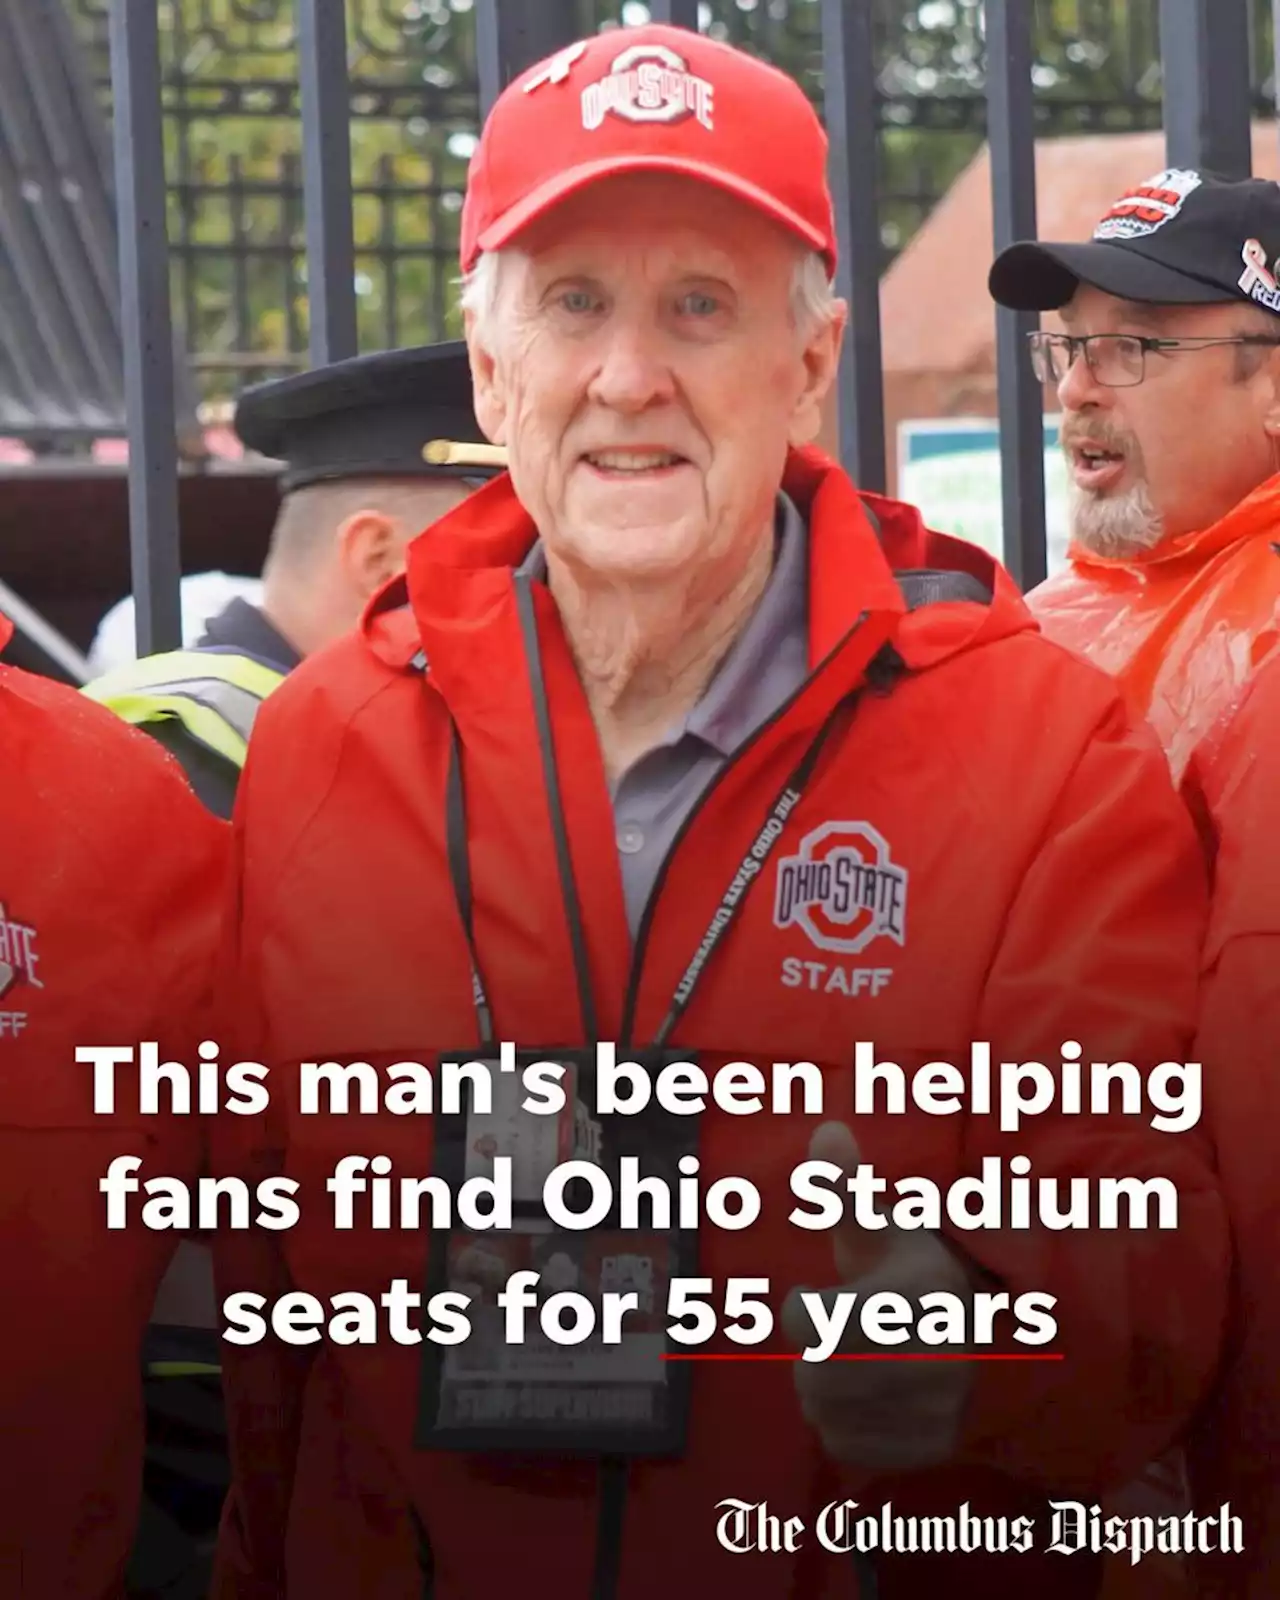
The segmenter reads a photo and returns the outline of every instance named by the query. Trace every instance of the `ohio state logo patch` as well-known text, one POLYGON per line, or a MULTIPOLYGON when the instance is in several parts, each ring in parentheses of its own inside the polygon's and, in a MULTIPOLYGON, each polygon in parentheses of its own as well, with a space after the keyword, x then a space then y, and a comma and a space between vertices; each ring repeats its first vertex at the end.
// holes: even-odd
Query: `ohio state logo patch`
POLYGON ((775 893, 774 924, 781 929, 800 927, 817 948, 854 955, 882 936, 904 946, 908 872, 892 861, 888 842, 867 822, 831 821, 811 831, 800 842, 796 853, 779 860, 775 893))
POLYGON ((582 89, 581 99, 583 127, 590 131, 598 129, 608 114, 636 123, 673 123, 692 116, 709 131, 712 127, 714 91, 712 83, 689 72, 683 57, 662 45, 634 45, 614 57, 608 75, 582 89))
POLYGON ((1110 208, 1093 231, 1095 241, 1126 240, 1150 235, 1178 215, 1187 197, 1202 184, 1198 172, 1182 169, 1167 169, 1123 194, 1110 208))
POLYGON ((37 932, 34 926, 16 921, 7 915, 4 904, 0 901, 0 1000, 23 979, 33 987, 40 988, 43 984, 36 974, 39 958, 36 951, 37 932))
POLYGON ((33 925, 18 921, 7 914, 4 904, 0 901, 0 1039, 15 1038, 25 1030, 28 1020, 27 1012, 3 1008, 9 995, 24 984, 36 989, 43 988, 43 982, 36 973, 40 958, 36 951, 37 931, 33 925))

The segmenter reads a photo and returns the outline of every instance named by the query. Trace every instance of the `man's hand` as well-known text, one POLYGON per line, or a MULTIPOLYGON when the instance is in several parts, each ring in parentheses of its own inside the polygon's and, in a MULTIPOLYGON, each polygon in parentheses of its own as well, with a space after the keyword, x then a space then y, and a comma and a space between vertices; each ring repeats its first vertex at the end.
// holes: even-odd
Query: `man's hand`
MULTIPOLYGON (((909 1470, 935 1465, 953 1455, 973 1378, 973 1365, 956 1361, 828 1361, 795 1363, 795 1380, 805 1417, 818 1432, 828 1454, 837 1460, 874 1470, 909 1470)), ((842 1287, 856 1289, 861 1299, 879 1292, 894 1291, 915 1303, 921 1295, 945 1290, 971 1303, 975 1287, 961 1260, 932 1233, 894 1228, 869 1233, 849 1215, 832 1231, 836 1282, 842 1287)), ((856 1141, 846 1124, 829 1121, 814 1131, 808 1158, 830 1162, 851 1174, 861 1161, 856 1141)), ((799 1349, 816 1345, 815 1330, 799 1296, 809 1291, 797 1288, 789 1295, 783 1310, 783 1327, 799 1349)), ((890 1346, 877 1345, 863 1336, 855 1311, 839 1344, 840 1353, 892 1354, 930 1350, 916 1341, 890 1346)), ((830 1310, 839 1289, 826 1289, 820 1297, 830 1310)), ((944 1352, 961 1353, 952 1344, 944 1352)))

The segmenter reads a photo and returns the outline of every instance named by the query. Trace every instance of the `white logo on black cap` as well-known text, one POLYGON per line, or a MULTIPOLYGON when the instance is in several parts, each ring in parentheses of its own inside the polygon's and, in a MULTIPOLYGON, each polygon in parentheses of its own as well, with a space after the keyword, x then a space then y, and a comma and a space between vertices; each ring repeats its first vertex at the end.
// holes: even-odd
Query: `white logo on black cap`
POLYGON ((712 127, 714 86, 705 79, 690 73, 683 58, 663 45, 650 44, 632 46, 615 57, 608 74, 582 91, 582 121, 587 130, 599 129, 608 113, 635 123, 672 123, 693 116, 709 131, 712 127))
POLYGON ((1242 249, 1242 258, 1246 267, 1238 281, 1239 289, 1260 305, 1274 312, 1280 313, 1280 284, 1277 280, 1275 268, 1269 267, 1267 253, 1261 242, 1256 239, 1248 239, 1242 249))
POLYGON ((1128 191, 1115 202, 1099 223, 1092 237, 1097 241, 1127 240, 1150 235, 1178 215, 1186 199, 1203 182, 1198 172, 1182 169, 1166 169, 1128 191))

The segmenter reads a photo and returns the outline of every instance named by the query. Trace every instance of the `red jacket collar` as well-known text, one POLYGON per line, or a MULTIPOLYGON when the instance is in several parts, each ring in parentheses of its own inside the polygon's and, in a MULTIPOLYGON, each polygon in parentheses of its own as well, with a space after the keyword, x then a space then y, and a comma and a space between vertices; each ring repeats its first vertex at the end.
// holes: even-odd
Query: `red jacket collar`
POLYGON ((0 612, 0 650, 3 650, 10 640, 14 632, 14 623, 5 615, 0 612))
MULTIPOLYGON (((923 667, 965 649, 1035 625, 1010 575, 981 549, 927 528, 917 508, 880 496, 860 493, 844 471, 817 449, 791 451, 782 486, 798 506, 810 530, 810 652, 813 663, 823 659, 866 612, 896 616, 895 645, 910 666, 923 667), (907 616, 895 573, 923 567, 970 574, 993 594, 990 606, 944 604, 907 616)), ((505 473, 478 491, 418 537, 409 548, 406 575, 373 598, 361 626, 371 649, 390 665, 403 666, 423 647, 429 658, 475 642, 478 631, 510 601, 512 571, 524 560, 538 533, 505 473)), ((472 669, 483 672, 482 652, 467 650, 472 669)))

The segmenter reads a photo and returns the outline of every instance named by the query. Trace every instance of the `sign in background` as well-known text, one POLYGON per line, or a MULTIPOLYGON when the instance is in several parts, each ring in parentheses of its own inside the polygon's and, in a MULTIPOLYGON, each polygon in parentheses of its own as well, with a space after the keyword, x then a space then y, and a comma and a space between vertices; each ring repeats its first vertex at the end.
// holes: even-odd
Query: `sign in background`
MULTIPOLYGON (((902 422, 898 430, 898 497, 919 507, 928 525, 941 532, 952 533, 982 547, 1002 561, 1006 559, 1002 515, 998 424, 992 418, 947 418, 902 422)), ((1059 418, 1045 417, 1045 474, 1049 575, 1064 565, 1067 541, 1067 474, 1059 443, 1059 418)))

